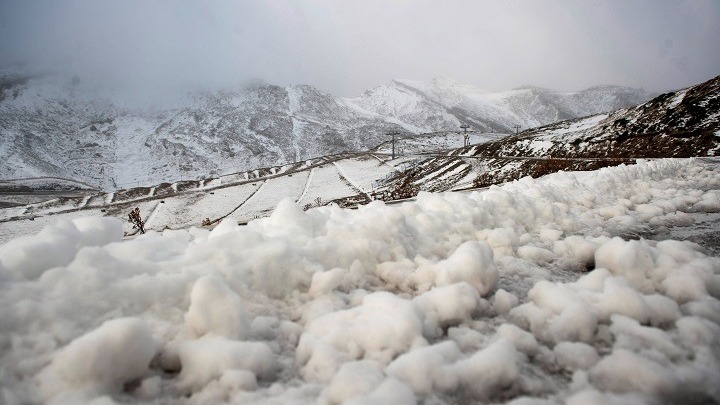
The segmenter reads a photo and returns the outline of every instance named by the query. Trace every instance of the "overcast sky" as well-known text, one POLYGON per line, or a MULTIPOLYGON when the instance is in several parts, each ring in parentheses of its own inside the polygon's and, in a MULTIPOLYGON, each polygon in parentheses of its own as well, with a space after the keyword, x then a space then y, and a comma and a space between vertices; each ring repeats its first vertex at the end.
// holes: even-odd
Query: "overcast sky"
POLYGON ((85 82, 108 82, 120 87, 162 89, 180 85, 227 86, 258 78, 276 84, 309 84, 338 96, 357 96, 365 90, 397 78, 427 80, 436 77, 448 77, 491 90, 504 90, 524 85, 536 85, 564 91, 577 90, 597 84, 621 84, 660 92, 699 83, 720 74, 720 0, 497 0, 248 0, 226 1, 137 0, 0 0, 0 66, 20 62, 37 70, 77 74, 85 82))

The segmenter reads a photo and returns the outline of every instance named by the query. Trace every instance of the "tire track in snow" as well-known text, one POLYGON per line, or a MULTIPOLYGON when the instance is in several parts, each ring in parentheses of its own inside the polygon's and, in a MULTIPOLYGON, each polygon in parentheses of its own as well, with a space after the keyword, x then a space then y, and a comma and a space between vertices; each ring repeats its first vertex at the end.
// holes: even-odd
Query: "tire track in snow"
POLYGON ((158 202, 157 202, 154 209, 153 210, 143 222, 144 222, 144 226, 147 230, 151 225, 160 209, 161 208, 159 207, 164 205, 164 203, 160 201, 158 202))
POLYGON ((310 171, 303 191, 299 198, 294 201, 298 204, 305 196, 309 188, 313 178, 315 170, 314 166, 310 171))
POLYGON ((87 197, 86 195, 78 206, 78 208, 85 208, 87 205, 89 201, 93 196, 92 195, 88 195, 87 197))
POLYGON ((244 205, 246 204, 257 194, 266 186, 267 182, 266 180, 263 180, 262 184, 251 194, 242 202, 236 207, 227 214, 223 216, 218 218, 211 223, 215 223, 221 220, 231 215, 239 209, 244 205))
POLYGON ((335 167, 342 179, 345 179, 349 184, 353 188, 362 194, 364 194, 368 199, 372 200, 372 199, 368 193, 356 183, 351 179, 347 176, 341 167, 337 162, 338 161, 333 161, 332 163, 335 167))

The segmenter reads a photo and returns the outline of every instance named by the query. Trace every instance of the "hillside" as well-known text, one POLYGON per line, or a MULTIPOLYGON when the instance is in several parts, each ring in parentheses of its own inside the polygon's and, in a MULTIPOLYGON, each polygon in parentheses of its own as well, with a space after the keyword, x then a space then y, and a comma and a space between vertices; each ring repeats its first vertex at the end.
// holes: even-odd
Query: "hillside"
MULTIPOLYGON (((391 159, 385 154, 358 153, 333 155, 282 166, 246 171, 204 180, 191 180, 160 184, 150 187, 136 187, 109 192, 87 191, 79 195, 52 196, 42 195, 46 200, 33 204, 22 203, 0 210, 0 243, 16 237, 39 231, 44 227, 58 221, 90 216, 114 217, 123 221, 125 235, 135 235, 138 231, 127 221, 128 213, 137 206, 148 230, 159 231, 200 226, 207 220, 212 228, 223 219, 230 217, 241 223, 270 215, 278 203, 284 199, 290 199, 305 209, 331 204, 349 206, 369 203, 371 195, 383 179, 392 177, 401 171, 408 158, 391 159)), ((6 199, 19 198, 14 195, 0 195, 6 199)))
MULTIPOLYGON (((441 191, 473 189, 529 176, 536 177, 561 170, 591 170, 623 163, 634 163, 640 158, 714 156, 720 151, 718 91, 719 77, 702 84, 673 93, 664 94, 644 104, 631 108, 550 125, 499 139, 488 134, 473 134, 471 141, 483 143, 442 153, 433 151, 444 145, 461 145, 461 136, 441 134, 398 140, 396 147, 405 152, 392 160, 388 143, 373 152, 331 155, 290 164, 238 172, 206 179, 165 182, 147 187, 130 187, 112 192, 85 192, 83 196, 68 196, 30 205, 24 200, 6 200, 5 205, 14 207, 0 211, 0 227, 7 238, 35 230, 58 219, 90 215, 110 215, 124 220, 131 209, 139 205, 149 230, 178 229, 201 224, 206 218, 212 225, 229 215, 242 223, 270 214, 280 200, 287 197, 306 208, 333 203, 343 207, 351 207, 377 200, 391 201, 415 196, 419 191, 441 191)), ((125 232, 131 234, 135 232, 126 221, 125 232)))
POLYGON ((720 156, 720 76, 703 83, 683 90, 663 94, 638 106, 548 125, 496 140, 417 160, 412 168, 394 180, 388 187, 392 190, 408 189, 410 184, 414 190, 442 191, 464 186, 480 187, 512 180, 527 176, 537 177, 560 170, 593 170, 601 167, 623 163, 634 163, 637 159, 705 156, 720 156))
POLYGON ((459 125, 465 122, 480 132, 511 133, 515 125, 526 128, 636 104, 649 98, 649 94, 641 90, 616 87, 595 88, 570 94, 528 88, 501 93, 490 93, 446 80, 428 82, 396 81, 369 91, 360 97, 351 99, 338 98, 310 86, 289 86, 259 85, 222 91, 189 94, 169 107, 129 107, 113 101, 113 93, 99 89, 86 88, 82 81, 65 79, 52 76, 30 77, 15 74, 0 76, 0 178, 9 179, 46 176, 71 178, 110 190, 192 179, 201 179, 263 167, 277 166, 341 152, 368 150, 387 140, 385 133, 391 130, 412 133, 459 130, 459 125))
POLYGON ((404 80, 396 80, 388 84, 368 91, 361 97, 348 101, 365 109, 387 117, 392 117, 402 122, 413 123, 422 127, 435 127, 447 120, 454 118, 456 126, 460 124, 467 124, 480 132, 513 133, 516 126, 526 129, 566 120, 637 105, 650 99, 653 95, 642 90, 616 86, 595 86, 579 92, 562 93, 547 89, 532 87, 527 87, 501 92, 490 92, 477 87, 460 83, 450 79, 441 78, 428 82, 404 80))

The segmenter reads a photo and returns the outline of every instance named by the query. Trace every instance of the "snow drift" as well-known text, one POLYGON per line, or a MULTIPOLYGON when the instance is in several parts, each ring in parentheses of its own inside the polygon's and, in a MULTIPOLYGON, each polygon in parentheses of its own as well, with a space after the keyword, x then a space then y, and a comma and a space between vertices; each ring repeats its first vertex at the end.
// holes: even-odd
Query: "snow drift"
POLYGON ((0 394, 5 403, 73 402, 218 403, 286 402, 305 403, 453 403, 473 401, 543 403, 673 402, 681 399, 699 403, 720 401, 720 260, 699 244, 676 240, 656 241, 623 237, 653 229, 691 224, 697 216, 720 213, 720 170, 714 164, 688 159, 649 161, 592 172, 554 174, 538 179, 528 178, 474 193, 420 194, 416 201, 390 207, 378 201, 353 211, 328 206, 305 211, 290 201, 283 201, 271 216, 239 227, 230 217, 212 231, 195 228, 148 234, 123 241, 114 220, 95 218, 52 225, 38 234, 0 245, 0 394))

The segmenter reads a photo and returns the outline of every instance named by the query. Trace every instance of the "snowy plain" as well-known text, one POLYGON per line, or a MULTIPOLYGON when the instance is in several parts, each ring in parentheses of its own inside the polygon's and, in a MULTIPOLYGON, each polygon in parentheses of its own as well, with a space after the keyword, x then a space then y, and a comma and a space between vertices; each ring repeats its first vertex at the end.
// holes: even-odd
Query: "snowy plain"
MULTIPOLYGON (((354 211, 330 206, 305 210, 292 199, 283 199, 271 215, 240 226, 231 215, 211 231, 198 228, 162 231, 123 240, 123 225, 117 218, 99 217, 65 219, 0 246, 0 403, 268 403, 433 404, 478 402, 526 404, 687 403, 720 403, 720 259, 705 247, 688 241, 635 239, 628 236, 692 225, 696 217, 720 213, 720 166, 697 159, 665 159, 587 172, 552 174, 539 179, 528 178, 470 193, 420 193, 415 201, 394 206, 375 201, 354 211)), ((320 170, 304 181, 320 180, 320 170)))
MULTIPOLYGON (((442 131, 458 132, 464 123, 481 132, 512 132, 515 125, 526 128, 634 105, 648 100, 652 95, 642 90, 623 88, 593 88, 572 94, 536 89, 524 89, 492 94, 448 79, 427 82, 393 81, 353 98, 338 98, 307 85, 276 86, 272 84, 186 94, 151 106, 128 102, 110 88, 94 88, 89 83, 71 84, 64 75, 28 75, 0 68, 0 76, 7 79, 0 96, 0 174, 3 179, 54 176, 79 180, 105 190, 148 186, 163 182, 188 180, 292 162, 347 151, 364 151, 386 141, 388 131, 401 131, 408 135, 442 131), (28 134, 43 138, 42 146, 26 144, 28 134)), ((408 140, 408 149, 415 143, 408 140)))
POLYGON ((65 218, 70 219, 83 216, 113 216, 124 221, 124 232, 133 235, 136 231, 127 220, 127 213, 134 207, 139 208, 147 229, 158 231, 169 229, 184 229, 194 225, 199 226, 206 217, 214 223, 224 218, 230 216, 243 223, 256 218, 268 216, 283 198, 291 198, 302 206, 315 206, 319 200, 324 205, 336 199, 354 196, 371 189, 376 182, 396 172, 401 165, 409 159, 402 157, 391 160, 387 156, 371 154, 359 154, 327 160, 307 161, 291 166, 282 166, 224 176, 215 179, 169 184, 147 188, 136 188, 107 193, 99 193, 73 198, 56 198, 24 206, 0 209, 0 244, 13 238, 40 231, 46 225, 65 218))

